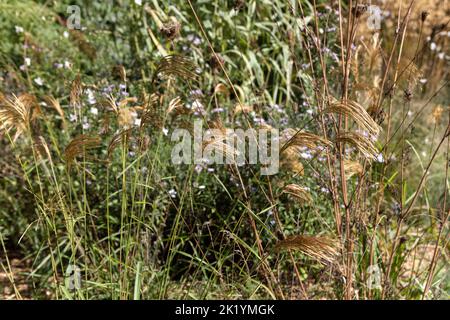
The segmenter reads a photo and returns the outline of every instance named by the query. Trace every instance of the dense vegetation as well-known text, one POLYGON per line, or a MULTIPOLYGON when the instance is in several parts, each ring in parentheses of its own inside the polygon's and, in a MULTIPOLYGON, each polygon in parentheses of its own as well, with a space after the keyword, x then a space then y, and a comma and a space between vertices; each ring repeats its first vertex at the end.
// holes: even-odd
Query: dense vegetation
POLYGON ((107 299, 246 299, 447 299, 450 284, 448 276, 449 160, 449 15, 440 1, 371 1, 380 7, 380 29, 370 27, 375 12, 358 1, 282 0, 162 0, 60 1, 4 0, 0 1, 0 241, 0 294, 10 298, 107 299), (275 175, 260 175, 261 165, 172 164, 172 132, 178 128, 192 129, 194 120, 201 120, 206 128, 224 130, 231 128, 279 129, 280 135, 280 172, 275 175), (81 288, 73 290, 67 283, 67 269, 75 266, 82 272, 81 288), (71 29, 71 5, 80 6, 81 29, 71 29))

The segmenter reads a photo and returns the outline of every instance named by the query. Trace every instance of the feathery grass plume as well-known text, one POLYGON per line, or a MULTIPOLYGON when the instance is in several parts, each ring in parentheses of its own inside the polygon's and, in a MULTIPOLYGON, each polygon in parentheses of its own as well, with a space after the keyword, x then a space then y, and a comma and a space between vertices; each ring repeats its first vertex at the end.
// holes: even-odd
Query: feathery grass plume
POLYGON ((368 159, 372 160, 376 159, 379 154, 378 150, 376 148, 371 141, 371 140, 361 134, 353 132, 342 132, 336 139, 336 143, 348 143, 354 146, 368 159))
POLYGON ((122 142, 126 143, 132 131, 131 127, 130 129, 126 129, 121 131, 115 135, 113 137, 110 143, 109 143, 107 152, 108 154, 108 159, 110 159, 112 154, 116 147, 120 145, 122 142))
POLYGON ((120 109, 125 107, 130 102, 134 102, 136 98, 126 98, 118 102, 117 104, 116 99, 111 93, 106 99, 101 101, 101 105, 109 111, 113 112, 118 116, 120 112, 120 109))
POLYGON ((288 148, 299 148, 306 147, 310 149, 315 149, 319 145, 331 147, 332 146, 332 142, 326 139, 311 133, 306 132, 302 130, 298 130, 290 128, 284 130, 282 134, 283 139, 288 141, 281 141, 284 143, 281 149, 281 153, 288 148))
POLYGON ((40 113, 40 109, 35 96, 28 94, 23 94, 18 97, 14 95, 10 99, 3 96, 0 102, 0 130, 5 130, 7 133, 13 130, 17 131, 16 132, 12 140, 16 141, 19 136, 24 133, 30 131, 31 127, 31 123, 40 113))
POLYGON ((297 250, 301 252, 307 256, 318 261, 322 263, 328 263, 330 264, 334 262, 339 253, 338 248, 337 242, 327 237, 296 235, 298 236, 290 236, 283 240, 277 242, 275 246, 275 250, 297 250))
POLYGON ((155 82, 157 75, 171 76, 171 75, 179 77, 186 80, 197 80, 198 76, 195 72, 196 68, 192 61, 182 56, 178 55, 169 55, 162 58, 157 65, 157 68, 154 74, 152 82, 155 82))
POLYGON ((100 99, 100 104, 106 111, 111 112, 111 111, 117 114, 118 114, 119 109, 118 108, 118 104, 117 106, 116 100, 112 94, 110 94, 105 98, 101 100, 100 99))
POLYGON ((143 91, 141 94, 141 99, 143 102, 144 109, 146 109, 150 107, 151 106, 158 104, 158 103, 162 97, 162 96, 159 95, 155 93, 152 93, 150 96, 147 92, 143 91))
POLYGON ((76 107, 80 107, 81 105, 81 97, 83 89, 81 81, 81 76, 77 75, 71 85, 70 98, 70 105, 75 108, 76 107))
POLYGON ((347 102, 337 102, 333 103, 322 112, 326 114, 329 113, 334 113, 339 114, 343 116, 347 116, 351 118, 363 129, 376 136, 378 135, 381 129, 379 125, 375 122, 364 108, 360 105, 354 101, 347 100, 347 102))
POLYGON ((150 109, 145 111, 142 115, 141 120, 141 127, 145 127, 148 125, 150 125, 156 128, 161 129, 163 128, 164 121, 163 117, 159 111, 155 108, 154 109, 150 109))
POLYGON ((61 118, 63 123, 63 127, 66 128, 67 126, 67 121, 65 118, 65 114, 58 100, 52 96, 45 96, 44 99, 44 101, 54 109, 59 114, 61 118))
POLYGON ((287 185, 283 188, 282 193, 285 193, 292 196, 297 199, 300 203, 312 203, 313 200, 307 189, 296 184, 291 184, 287 185))
POLYGON ((353 175, 360 174, 363 172, 363 168, 361 164, 359 162, 350 160, 349 159, 345 159, 343 162, 344 167, 345 175, 347 179, 351 178, 353 175))
POLYGON ((99 147, 101 142, 100 138, 97 136, 90 136, 82 134, 76 137, 69 143, 65 149, 64 154, 65 161, 69 169, 77 157, 83 156, 87 159, 91 158, 86 155, 86 151, 94 149, 99 147))

